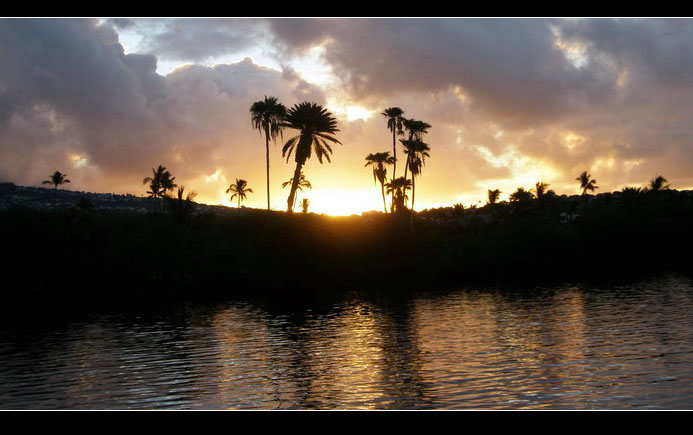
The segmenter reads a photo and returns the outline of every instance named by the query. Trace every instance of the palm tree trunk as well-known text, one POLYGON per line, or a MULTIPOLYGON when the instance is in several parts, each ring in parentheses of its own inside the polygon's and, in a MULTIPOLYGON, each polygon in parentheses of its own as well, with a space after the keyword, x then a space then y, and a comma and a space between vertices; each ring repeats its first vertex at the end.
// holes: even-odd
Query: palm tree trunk
POLYGON ((296 168, 293 176, 291 189, 290 194, 288 200, 288 206, 287 210, 289 213, 293 213, 295 198, 300 176, 301 171, 304 164, 304 162, 297 162, 296 168))
POLYGON ((387 213, 387 206, 385 196, 384 185, 382 181, 381 183, 381 191, 383 202, 384 208, 384 212, 387 213))
POLYGON ((238 208, 240 211, 240 195, 238 195, 238 208))
POLYGON ((396 148, 396 130, 397 129, 393 128, 393 155, 394 159, 393 170, 393 174, 392 179, 394 180, 396 177, 396 167, 397 163, 396 148))
POLYGON ((269 163, 269 128, 267 125, 265 129, 266 145, 266 169, 267 175, 266 173, 267 189, 267 209, 270 213, 270 186, 269 163))
POLYGON ((412 176, 412 204, 411 209, 413 213, 414 208, 415 194, 415 176, 412 176))

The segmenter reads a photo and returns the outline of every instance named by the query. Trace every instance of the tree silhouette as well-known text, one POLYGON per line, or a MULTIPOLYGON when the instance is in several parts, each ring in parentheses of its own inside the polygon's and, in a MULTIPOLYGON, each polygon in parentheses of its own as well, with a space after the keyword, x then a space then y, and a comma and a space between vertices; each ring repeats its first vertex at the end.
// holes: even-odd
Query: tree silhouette
POLYGON ((48 180, 44 180, 41 184, 50 184, 54 185, 54 186, 57 191, 58 186, 67 183, 68 183, 72 182, 68 179, 66 179, 67 174, 64 174, 58 171, 56 171, 51 175, 50 175, 48 180))
POLYGON ((526 204, 534 198, 534 194, 530 191, 526 190, 520 186, 516 191, 509 196, 510 201, 515 203, 526 204))
POLYGON ((372 166, 374 183, 378 180, 381 186, 381 193, 383 201, 385 214, 387 212, 387 207, 385 197, 384 185, 386 180, 387 172, 385 165, 395 164, 395 160, 393 156, 390 156, 390 152, 381 152, 377 153, 371 153, 365 158, 366 162, 365 166, 372 166))
POLYGON ((498 189, 491 190, 489 189, 487 193, 487 204, 490 205, 496 204, 499 198, 501 191, 498 189))
POLYGON ((298 130, 300 134, 288 140, 282 148, 282 155, 286 156, 287 162, 294 151, 296 165, 291 189, 287 203, 287 212, 292 213, 297 188, 302 168, 314 151, 321 164, 324 156, 329 163, 332 150, 330 143, 342 143, 333 135, 338 132, 336 119, 323 107, 314 103, 304 102, 296 105, 287 111, 287 115, 282 126, 298 130))
POLYGON ((393 213, 400 213, 406 211, 406 201, 408 198, 405 191, 411 189, 412 184, 411 180, 406 179, 403 177, 394 178, 391 182, 385 184, 386 192, 393 195, 393 201, 391 208, 393 213))
MULTIPOLYGON (((297 186, 297 190, 303 192, 304 187, 312 190, 312 186, 310 182, 306 179, 304 174, 301 172, 297 186)), ((286 188, 286 186, 294 184, 293 183, 293 177, 282 184, 282 188, 286 188)))
POLYGON ((184 221, 192 211, 194 204, 193 200, 197 195, 197 193, 193 191, 188 192, 186 196, 185 191, 185 186, 179 186, 176 193, 176 198, 170 200, 171 204, 170 212, 177 221, 184 221))
POLYGON ((143 178, 143 184, 149 183, 149 191, 146 193, 156 201, 158 210, 160 208, 158 199, 166 196, 168 191, 177 187, 177 184, 174 183, 175 177, 172 177, 170 172, 166 168, 161 165, 159 165, 157 169, 152 168, 152 176, 143 178))
MULTIPOLYGON (((431 125, 419 120, 409 119, 405 119, 403 122, 404 127, 409 133, 408 141, 422 141, 423 135, 428 133, 428 129, 431 128, 431 125)), ((407 178, 408 165, 409 161, 407 158, 407 164, 405 165, 405 169, 404 178, 407 178)), ((405 146, 406 150, 406 145, 403 139, 401 141, 405 146)))
POLYGON ((580 187, 582 190, 582 195, 585 195, 588 190, 593 191, 599 187, 595 184, 598 182, 590 177, 592 176, 586 172, 588 171, 584 171, 575 179, 580 182, 580 187))
POLYGON ((270 211, 270 192, 269 157, 269 144, 270 140, 276 141, 277 136, 282 136, 283 121, 286 115, 286 110, 285 106, 278 102, 275 97, 265 97, 263 101, 258 101, 252 104, 250 110, 253 128, 257 129, 260 133, 265 135, 266 149, 266 167, 267 189, 267 210, 270 211))
POLYGON ((536 198, 540 201, 542 201, 549 197, 552 197, 556 195, 554 191, 547 188, 551 185, 543 182, 537 182, 535 185, 535 192, 536 198))
POLYGON ((387 128, 392 132, 393 162, 393 172, 392 177, 396 178, 396 166, 397 162, 396 151, 396 134, 404 135, 403 127, 404 117, 403 119, 404 111, 398 107, 391 107, 384 110, 381 114, 387 118, 387 128))
POLYGON ((654 192, 658 192, 662 190, 666 190, 670 188, 670 185, 665 183, 668 183, 668 180, 662 176, 658 175, 652 179, 648 187, 648 190, 654 192))
POLYGON ((253 193, 253 190, 247 186, 247 181, 243 179, 236 179, 236 183, 232 184, 228 188, 225 193, 233 193, 230 198, 230 202, 236 197, 238 201, 238 207, 240 210, 241 201, 246 199, 248 193, 253 193))
POLYGON ((407 167, 411 170, 412 176, 412 210, 414 209, 415 191, 415 177, 421 174, 423 166, 425 165, 425 158, 430 156, 428 152, 430 149, 429 145, 418 139, 412 140, 401 140, 404 146, 404 151, 407 156, 407 167))
POLYGON ((303 214, 307 214, 309 209, 310 201, 308 198, 303 198, 301 204, 301 209, 303 214))

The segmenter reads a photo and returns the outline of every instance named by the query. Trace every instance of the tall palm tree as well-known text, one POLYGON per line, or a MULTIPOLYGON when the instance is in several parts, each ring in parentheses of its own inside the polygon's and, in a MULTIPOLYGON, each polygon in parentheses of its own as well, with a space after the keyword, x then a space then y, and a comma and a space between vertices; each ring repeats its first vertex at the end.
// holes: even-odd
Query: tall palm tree
POLYGON ((396 165, 397 161, 396 152, 396 134, 404 135, 403 128, 403 123, 405 119, 403 118, 404 112, 400 107, 391 107, 384 110, 381 114, 387 118, 387 128, 392 132, 393 162, 393 172, 392 177, 396 178, 396 165))
POLYGON ((501 191, 498 189, 491 190, 489 189, 487 193, 487 203, 488 205, 492 205, 496 204, 499 198, 501 191))
MULTIPOLYGON (((304 187, 312 190, 312 186, 310 182, 306 179, 304 174, 301 172, 297 186, 297 190, 303 192, 304 187)), ((286 188, 286 186, 294 184, 293 183, 293 177, 282 184, 282 188, 286 188)))
POLYGON ((154 198, 157 204, 157 208, 160 208, 158 199, 166 196, 168 191, 177 187, 177 184, 174 183, 175 177, 172 177, 170 172, 166 168, 161 165, 159 165, 157 169, 152 168, 152 176, 143 178, 143 184, 149 183, 149 191, 146 192, 150 197, 154 198))
POLYGON ((250 110, 253 128, 257 129, 260 133, 265 135, 266 147, 267 201, 267 210, 270 211, 270 186, 269 163, 269 145, 270 139, 276 141, 277 136, 282 136, 282 125, 286 112, 286 108, 274 97, 265 97, 263 101, 258 101, 252 104, 250 110))
POLYGON ((297 188, 302 168, 314 151, 321 164, 324 156, 329 163, 332 150, 330 143, 342 144, 334 135, 338 132, 336 119, 333 115, 320 105, 308 102, 302 102, 288 110, 285 120, 282 126, 298 130, 300 133, 287 141, 282 149, 282 155, 286 156, 287 162, 294 151, 296 166, 294 173, 292 185, 288 200, 287 212, 292 213, 297 188))
MULTIPOLYGON (((408 141, 422 141, 423 135, 428 133, 428 129, 431 128, 431 125, 422 121, 418 120, 410 119, 405 119, 403 122, 404 127, 409 133, 408 141)), ((407 165, 405 165, 405 169, 404 178, 407 178, 408 165, 409 161, 407 159, 407 165)), ((403 139, 399 140, 405 145, 405 154, 406 152, 406 147, 405 140, 403 139)))
POLYGON ((404 146, 404 151, 407 156, 407 164, 405 168, 405 179, 406 177, 407 167, 412 171, 412 211, 414 207, 415 191, 415 177, 421 174, 422 168, 425 164, 425 158, 430 156, 428 152, 430 149, 429 145, 418 139, 412 140, 401 140, 404 146))
POLYGON ((387 172, 385 165, 391 165, 396 163, 395 158, 388 152, 381 152, 377 153, 371 153, 365 158, 366 162, 365 166, 372 165, 374 182, 375 183, 377 179, 381 185, 381 193, 383 201, 385 214, 387 211, 387 207, 385 197, 384 185, 386 180, 387 172))
POLYGON ((658 175, 650 181, 649 188, 650 191, 657 192, 662 190, 666 190, 670 188, 670 185, 665 183, 668 183, 668 180, 662 176, 658 175))
POLYGON ((580 187, 582 190, 582 195, 585 195, 588 190, 593 191, 599 187, 595 184, 598 182, 590 177, 592 176, 586 172, 588 171, 584 171, 575 179, 580 182, 580 187))
POLYGON ((238 207, 240 210, 241 201, 246 199, 248 193, 253 193, 253 190, 247 186, 247 181, 243 179, 236 179, 236 183, 232 184, 228 188, 225 193, 233 193, 230 198, 231 202, 236 197, 238 201, 238 207))
POLYGON ((64 174, 58 171, 56 171, 51 175, 50 175, 48 180, 44 180, 41 184, 53 184, 56 190, 57 190, 58 186, 67 183, 68 183, 72 182, 68 179, 66 179, 67 174, 64 174))
POLYGON ((406 211, 406 202, 408 198, 406 194, 406 190, 410 190, 412 185, 411 180, 406 179, 403 177, 394 178, 391 182, 385 184, 386 192, 393 195, 393 201, 391 208, 393 213, 398 213, 406 211))

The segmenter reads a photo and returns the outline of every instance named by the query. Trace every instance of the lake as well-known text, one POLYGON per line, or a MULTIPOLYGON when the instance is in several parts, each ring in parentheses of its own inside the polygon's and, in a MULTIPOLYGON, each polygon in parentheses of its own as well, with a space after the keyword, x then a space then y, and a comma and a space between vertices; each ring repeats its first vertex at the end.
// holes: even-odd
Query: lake
POLYGON ((693 282, 675 275, 626 285, 598 287, 578 285, 530 289, 459 289, 413 292, 401 295, 354 292, 346 296, 317 298, 293 303, 249 299, 210 303, 192 303, 120 314, 98 312, 76 318, 6 325, 0 329, 0 408, 5 409, 563 409, 693 409, 693 282))

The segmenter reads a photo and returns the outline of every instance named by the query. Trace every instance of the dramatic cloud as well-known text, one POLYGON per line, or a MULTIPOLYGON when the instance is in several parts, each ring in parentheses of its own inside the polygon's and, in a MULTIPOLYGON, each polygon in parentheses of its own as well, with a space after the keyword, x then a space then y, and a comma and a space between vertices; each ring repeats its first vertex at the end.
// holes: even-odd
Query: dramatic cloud
MULTIPOLYGON (((380 199, 362 159, 368 152, 391 150, 392 144, 380 112, 389 105, 402 107, 407 115, 434 125, 426 139, 433 147, 421 181, 417 181, 417 203, 427 206, 478 201, 488 188, 501 188, 506 196, 518 186, 531 187, 537 181, 548 182, 561 193, 577 193, 574 178, 583 170, 591 171, 604 191, 642 183, 660 172, 677 188, 692 187, 693 138, 693 20, 629 20, 247 19, 219 20, 177 19, 118 19, 110 20, 0 20, 0 178, 26 184, 37 184, 49 173, 60 168, 83 190, 142 191, 140 181, 151 167, 161 163, 171 168, 178 180, 199 191, 203 200, 220 203, 225 188, 236 177, 249 179, 258 193, 264 191, 264 155, 260 135, 250 127, 248 107, 265 95, 277 96, 287 107, 306 99, 326 105, 338 115, 342 147, 337 147, 333 164, 308 163, 315 207, 332 197, 353 192, 354 210, 377 207, 380 199), (178 68, 164 76, 156 70, 162 59, 178 68), (209 67, 199 63, 231 56, 242 61, 226 61, 209 67), (123 47, 125 35, 137 35, 123 47)), ((272 157, 273 205, 282 209, 286 194, 278 183, 291 177, 291 164, 284 163, 277 148, 272 157)), ((263 194, 248 203, 261 206, 263 194)))

